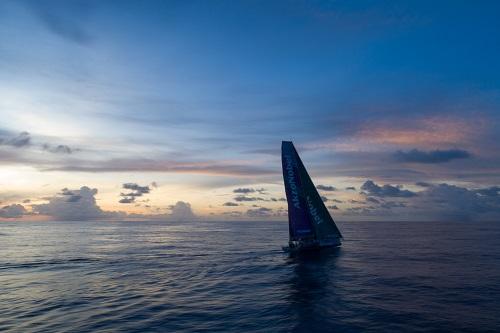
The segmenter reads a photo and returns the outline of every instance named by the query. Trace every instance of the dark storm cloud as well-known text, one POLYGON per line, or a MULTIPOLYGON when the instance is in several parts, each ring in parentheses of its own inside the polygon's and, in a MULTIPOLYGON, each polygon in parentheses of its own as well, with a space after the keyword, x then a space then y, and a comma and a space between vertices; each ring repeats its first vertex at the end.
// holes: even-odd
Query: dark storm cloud
POLYGON ((90 12, 91 8, 88 1, 72 1, 54 0, 49 2, 32 0, 26 2, 35 14, 49 31, 67 40, 84 45, 88 44, 92 39, 90 35, 86 30, 85 26, 85 22, 90 12))
POLYGON ((315 187, 319 190, 326 191, 336 191, 336 188, 334 186, 326 185, 318 185, 315 187))
POLYGON ((368 180, 361 186, 361 190, 365 191, 369 196, 388 197, 411 197, 416 195, 415 193, 408 190, 404 190, 399 187, 394 186, 387 184, 380 186, 376 184, 372 181, 368 180))
POLYGON ((1 208, 0 209, 0 217, 5 218, 19 218, 27 214, 29 214, 28 213, 24 206, 23 206, 19 204, 13 204, 11 205, 5 206, 1 208))
POLYGON ((224 206, 239 206, 239 204, 231 202, 227 202, 222 205, 224 206))
POLYGON ((455 149, 447 150, 442 150, 422 151, 417 149, 413 149, 407 152, 403 151, 397 151, 393 156, 396 160, 400 162, 417 163, 428 163, 432 164, 437 163, 443 163, 448 162, 452 160, 459 159, 464 159, 471 158, 472 155, 468 152, 464 150, 455 149))

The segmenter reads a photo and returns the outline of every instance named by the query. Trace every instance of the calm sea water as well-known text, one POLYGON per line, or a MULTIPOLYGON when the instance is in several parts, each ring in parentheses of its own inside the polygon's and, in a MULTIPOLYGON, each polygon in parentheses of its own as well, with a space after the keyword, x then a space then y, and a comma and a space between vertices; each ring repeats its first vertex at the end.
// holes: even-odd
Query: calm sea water
POLYGON ((211 222, 171 223, 149 222, 59 222, 16 223, 0 223, 0 331, 13 332, 193 332, 394 332, 465 331, 483 332, 500 330, 500 223, 360 223, 340 223, 346 241, 340 250, 323 253, 319 256, 290 258, 279 248, 287 242, 287 224, 282 222, 211 222))

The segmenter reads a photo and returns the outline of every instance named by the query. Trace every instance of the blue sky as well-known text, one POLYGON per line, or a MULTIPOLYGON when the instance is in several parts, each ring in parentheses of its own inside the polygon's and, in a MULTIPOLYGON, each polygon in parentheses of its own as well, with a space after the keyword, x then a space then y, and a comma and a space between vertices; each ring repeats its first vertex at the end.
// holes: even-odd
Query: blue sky
POLYGON ((79 218, 175 218, 178 211, 204 218, 286 218, 279 158, 280 140, 293 140, 317 185, 334 186, 336 190, 322 192, 333 215, 341 219, 408 219, 425 211, 423 219, 497 219, 500 213, 497 186, 500 182, 500 156, 497 150, 500 96, 500 26, 498 2, 408 1, 4 1, 0 3, 0 184, 1 218, 71 218, 76 210, 79 218), (149 192, 127 198, 126 183, 149 187, 149 192), (384 184, 416 194, 403 197, 397 192, 373 190, 369 181, 383 189, 384 184), (235 201, 239 189, 253 189, 243 201, 235 201), (66 201, 63 187, 74 192, 74 201, 66 201), (69 211, 58 217, 54 207, 69 211))

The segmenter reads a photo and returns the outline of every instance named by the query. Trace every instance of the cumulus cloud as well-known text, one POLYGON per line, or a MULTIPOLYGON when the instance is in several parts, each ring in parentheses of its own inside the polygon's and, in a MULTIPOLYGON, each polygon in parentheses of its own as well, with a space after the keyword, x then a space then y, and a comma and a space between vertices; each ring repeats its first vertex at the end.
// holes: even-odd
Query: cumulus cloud
POLYGON ((336 188, 334 186, 324 185, 318 185, 315 187, 319 190, 326 191, 336 191, 336 188))
POLYGON ((446 150, 442 150, 422 151, 417 149, 413 149, 407 152, 403 151, 397 151, 393 156, 396 160, 400 162, 417 163, 443 163, 448 162, 452 160, 459 159, 463 159, 470 158, 471 154, 464 150, 454 149, 446 150))
POLYGON ((377 185, 368 180, 361 188, 366 191, 366 204, 373 204, 369 206, 347 208, 346 213, 364 216, 378 216, 386 218, 390 216, 397 218, 405 216, 422 220, 453 220, 457 221, 482 220, 498 220, 500 216, 500 186, 493 186, 485 188, 472 189, 444 183, 440 184, 425 183, 422 191, 406 193, 399 187, 392 186, 384 189, 387 185, 381 186, 377 185), (397 198, 391 201, 386 198, 397 198))
POLYGON ((48 198, 49 203, 43 204, 32 205, 33 212, 38 214, 50 216, 58 220, 83 220, 96 219, 111 216, 111 213, 106 213, 97 205, 95 197, 97 193, 97 189, 92 189, 86 186, 82 186, 79 190, 73 190, 63 189, 60 195, 48 198), (78 200, 72 199, 76 196, 80 197, 78 200))
POLYGON ((410 197, 415 196, 414 192, 408 190, 404 190, 397 186, 393 186, 389 184, 386 184, 382 186, 377 185, 372 181, 368 179, 361 187, 362 190, 366 192, 366 194, 370 196, 387 197, 410 197))
POLYGON ((24 206, 23 206, 19 204, 13 204, 11 205, 5 206, 1 208, 0 209, 0 217, 3 218, 19 218, 27 214, 29 214, 28 213, 24 206))
POLYGON ((174 205, 170 205, 169 208, 172 212, 168 215, 172 220, 179 221, 184 221, 189 220, 196 219, 196 216, 192 210, 191 206, 188 202, 179 201, 174 205))
POLYGON ((458 186, 443 183, 443 184, 434 185, 419 193, 418 197, 412 202, 415 206, 427 211, 443 219, 473 220, 486 216, 498 218, 500 214, 500 196, 489 196, 480 194, 481 189, 477 190, 473 190, 458 186))

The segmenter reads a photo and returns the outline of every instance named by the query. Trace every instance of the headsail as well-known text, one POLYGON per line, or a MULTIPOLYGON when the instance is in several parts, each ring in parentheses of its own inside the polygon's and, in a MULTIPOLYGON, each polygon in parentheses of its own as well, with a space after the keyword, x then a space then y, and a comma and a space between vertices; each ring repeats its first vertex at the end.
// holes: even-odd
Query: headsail
POLYGON ((292 240, 296 239, 296 230, 300 230, 306 226, 312 229, 314 237, 318 240, 337 238, 342 238, 341 234, 324 204, 322 199, 315 187, 294 147, 292 142, 282 141, 282 158, 284 178, 289 210, 290 235, 292 240), (297 207, 301 207, 300 211, 297 207))

